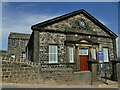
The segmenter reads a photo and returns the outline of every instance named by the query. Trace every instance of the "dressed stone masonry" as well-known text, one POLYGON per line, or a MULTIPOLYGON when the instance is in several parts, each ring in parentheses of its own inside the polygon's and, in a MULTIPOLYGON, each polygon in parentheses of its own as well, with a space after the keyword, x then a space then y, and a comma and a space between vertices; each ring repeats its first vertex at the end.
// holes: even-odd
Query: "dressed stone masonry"
POLYGON ((41 23, 36 24, 31 27, 32 31, 29 41, 26 48, 27 59, 33 62, 39 63, 41 67, 40 69, 42 73, 40 74, 44 76, 44 79, 50 79, 50 78, 57 81, 62 80, 61 77, 66 77, 62 79, 65 80, 69 76, 68 81, 73 80, 79 80, 79 82, 88 80, 88 82, 91 81, 91 73, 89 69, 88 60, 93 59, 100 62, 98 53, 101 49, 103 53, 103 58, 102 56, 103 62, 109 64, 111 60, 113 60, 117 57, 116 50, 116 39, 118 36, 108 28, 91 15, 83 9, 77 11, 75 11, 49 20, 41 23), (63 73, 59 75, 59 72, 63 73), (87 80, 81 80, 83 79, 81 78, 85 79, 87 80), (77 74, 79 75, 77 77, 76 73, 77 74), (68 75, 70 74, 71 76, 68 75))
POLYGON ((2 63, 2 82, 5 83, 14 83, 31 84, 47 84, 45 85, 49 84, 50 86, 50 84, 54 85, 61 84, 62 86, 62 84, 66 85, 64 84, 70 85, 70 84, 74 85, 75 83, 75 85, 86 84, 90 84, 90 80, 89 82, 88 79, 91 80, 91 74, 90 72, 84 73, 73 73, 72 69, 70 68, 69 68, 65 70, 65 68, 59 70, 58 69, 55 73, 54 70, 49 72, 46 71, 45 68, 44 69, 45 71, 41 71, 41 65, 37 63, 29 61, 24 59, 25 60, 21 59, 21 60, 9 58, 2 58, 4 59, 0 60, 0 63, 2 63), (87 77, 88 78, 83 78, 83 77, 87 77))

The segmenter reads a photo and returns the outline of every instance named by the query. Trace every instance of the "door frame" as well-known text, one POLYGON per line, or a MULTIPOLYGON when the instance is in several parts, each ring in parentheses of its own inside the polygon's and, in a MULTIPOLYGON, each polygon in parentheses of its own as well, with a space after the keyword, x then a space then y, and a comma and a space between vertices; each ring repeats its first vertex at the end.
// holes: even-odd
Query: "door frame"
MULTIPOLYGON (((80 56, 88 56, 88 60, 90 57, 90 47, 88 46, 81 46, 83 47, 79 47, 79 65, 80 63, 80 56), (82 48, 87 48, 88 50, 88 55, 80 55, 80 49, 82 48)), ((82 66, 79 66, 79 70, 81 71, 80 67, 82 66)), ((88 66, 87 69, 86 71, 88 71, 88 66)), ((86 63, 87 63, 87 62, 86 61, 86 63)))

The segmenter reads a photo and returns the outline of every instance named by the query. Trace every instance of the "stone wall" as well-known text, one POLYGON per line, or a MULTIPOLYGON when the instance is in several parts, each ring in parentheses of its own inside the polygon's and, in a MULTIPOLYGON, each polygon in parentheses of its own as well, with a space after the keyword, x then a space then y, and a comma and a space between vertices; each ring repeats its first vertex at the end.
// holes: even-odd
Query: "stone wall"
POLYGON ((56 33, 44 32, 40 32, 39 35, 39 57, 40 63, 48 63, 49 61, 49 50, 48 52, 49 48, 49 44, 53 44, 54 46, 54 44, 58 46, 58 62, 64 62, 65 60, 65 56, 66 48, 64 42, 66 39, 66 35, 60 33, 56 33))
POLYGON ((111 36, 107 33, 94 23, 88 18, 84 15, 83 14, 79 14, 79 15, 74 16, 64 20, 57 23, 54 23, 48 26, 44 27, 44 29, 54 30, 58 31, 56 30, 63 31, 70 31, 78 33, 82 33, 94 35, 98 35, 109 36, 111 36), (85 26, 83 27, 80 26, 79 23, 80 20, 83 20, 85 22, 85 26))
POLYGON ((49 82, 53 82, 57 84, 61 84, 59 85, 63 84, 66 85, 64 84, 71 85, 85 85, 83 84, 90 85, 91 83, 91 72, 88 71, 84 72, 73 72, 69 70, 58 70, 54 71, 48 71, 50 72, 46 71, 42 72, 42 75, 45 82, 46 80, 46 83, 49 79, 49 82))
POLYGON ((91 82, 91 72, 88 71, 84 72, 78 72, 74 73, 72 68, 68 67, 65 68, 65 67, 61 69, 58 69, 54 67, 54 69, 48 70, 42 70, 41 65, 39 64, 24 60, 19 60, 7 59, 9 60, 5 59, 7 60, 2 60, 0 61, 2 64, 2 82, 5 83, 20 83, 24 84, 25 83, 30 84, 28 83, 39 84, 55 84, 53 85, 60 84, 64 84, 68 85, 73 84, 77 85, 80 84, 90 84, 91 82))
POLYGON ((4 60, 0 61, 1 63, 2 61, 2 82, 11 83, 33 83, 30 81, 35 81, 35 84, 38 80, 40 82, 42 79, 40 75, 40 67, 39 67, 40 65, 30 62, 31 61, 21 60, 19 61, 14 59, 10 59, 8 60, 4 60))
MULTIPOLYGON (((77 36, 69 34, 66 36, 67 41, 79 41, 81 39, 85 39, 83 38, 88 39, 89 39, 94 42, 101 44, 102 47, 107 47, 108 49, 109 56, 109 60, 114 60, 114 56, 115 56, 114 52, 114 48, 115 48, 113 45, 113 40, 111 38, 105 37, 98 37, 96 36, 97 37, 93 36, 88 37, 90 36, 80 35, 77 36)), ((98 45, 95 47, 98 48, 98 45)))
POLYGON ((18 59, 22 58, 22 52, 25 52, 25 48, 29 40, 30 34, 20 33, 15 33, 11 32, 9 35, 8 40, 8 54, 13 55, 15 55, 15 58, 18 59), (12 46, 12 40, 15 40, 15 46, 12 46))
POLYGON ((108 49, 109 56, 109 60, 114 60, 115 52, 114 54, 114 49, 115 47, 113 45, 113 40, 110 38, 105 38, 102 37, 98 38, 98 43, 100 43, 102 47, 107 47, 108 49))

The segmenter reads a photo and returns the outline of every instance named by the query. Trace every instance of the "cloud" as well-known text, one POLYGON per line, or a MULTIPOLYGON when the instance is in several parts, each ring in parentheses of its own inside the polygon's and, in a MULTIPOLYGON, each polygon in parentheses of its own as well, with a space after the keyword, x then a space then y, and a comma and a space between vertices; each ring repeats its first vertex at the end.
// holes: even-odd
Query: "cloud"
POLYGON ((47 8, 43 10, 45 11, 43 12, 48 12, 44 14, 40 12, 36 11, 37 6, 36 3, 29 3, 21 4, 23 3, 16 4, 14 7, 14 3, 5 2, 3 3, 2 4, 2 14, 3 12, 2 17, 2 32, 0 32, 0 36, 2 36, 2 47, 3 45, 2 49, 7 49, 8 45, 7 47, 8 43, 8 36, 10 33, 11 32, 26 33, 31 34, 32 30, 31 31, 31 26, 44 21, 55 17, 60 15, 62 15, 58 13, 56 14, 52 14, 48 13, 51 12, 51 9, 49 9, 49 12, 47 8), (13 3, 13 7, 12 5, 13 3))
POLYGON ((6 49, 7 48, 7 44, 8 36, 10 33, 11 32, 26 33, 30 34, 32 31, 30 28, 31 28, 31 26, 44 21, 55 17, 58 16, 59 16, 59 14, 53 15, 49 15, 45 14, 47 15, 43 14, 45 15, 41 14, 35 14, 37 15, 31 14, 21 14, 23 15, 17 18, 12 18, 8 16, 3 16, 2 20, 3 18, 2 27, 2 36, 3 40, 2 38, 3 46, 4 46, 3 49, 6 49))
MULTIPOLYGON (((3 39, 2 38, 4 48, 3 46, 4 50, 5 49, 7 48, 7 44, 8 36, 10 33, 11 32, 26 33, 30 34, 32 31, 30 28, 31 28, 31 26, 36 24, 50 19, 61 15, 63 14, 59 14, 61 13, 55 15, 43 14, 35 14, 21 13, 21 14, 14 17, 11 17, 11 15, 9 16, 8 14, 6 17, 6 15, 2 17, 2 22, 3 20, 2 25, 2 32, 1 31, 0 33, 2 33, 2 37, 3 39)), ((97 19, 105 25, 109 24, 107 23, 103 20, 97 19)))
POLYGON ((30 27, 35 24, 39 23, 52 18, 58 16, 56 15, 52 16, 48 15, 25 15, 25 17, 21 17, 18 19, 10 21, 12 20, 9 18, 4 18, 3 23, 3 30, 2 28, 3 32, 2 34, 6 33, 7 31, 7 33, 12 32, 14 31, 15 33, 15 31, 18 32, 30 33, 30 27))

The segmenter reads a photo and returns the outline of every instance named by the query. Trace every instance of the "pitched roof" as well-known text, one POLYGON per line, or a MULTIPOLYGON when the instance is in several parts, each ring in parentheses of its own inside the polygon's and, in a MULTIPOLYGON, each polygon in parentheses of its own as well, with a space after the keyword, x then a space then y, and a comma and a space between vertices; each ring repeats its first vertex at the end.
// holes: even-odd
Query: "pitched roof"
POLYGON ((37 24, 32 26, 31 27, 32 30, 39 30, 39 27, 41 27, 41 28, 46 26, 52 23, 54 23, 58 22, 62 20, 64 20, 71 17, 76 15, 79 14, 83 14, 93 22, 101 28, 106 32, 110 34, 111 35, 116 38, 117 37, 119 37, 117 35, 104 25, 91 15, 89 13, 83 9, 79 10, 63 15, 52 19, 51 19, 37 24))
POLYGON ((10 33, 8 38, 21 39, 29 39, 30 35, 31 34, 21 33, 12 32, 10 33))

